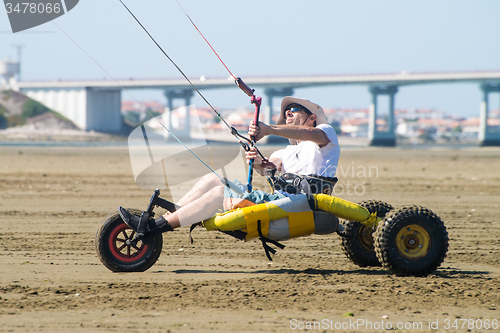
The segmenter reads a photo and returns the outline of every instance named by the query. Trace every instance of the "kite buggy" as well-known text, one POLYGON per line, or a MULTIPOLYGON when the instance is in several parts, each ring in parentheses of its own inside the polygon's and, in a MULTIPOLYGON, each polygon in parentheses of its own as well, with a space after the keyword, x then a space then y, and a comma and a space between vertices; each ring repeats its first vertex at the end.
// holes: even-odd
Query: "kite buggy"
MULTIPOLYGON (((341 238, 342 248, 349 259, 360 267, 375 266, 382 266, 398 276, 426 276, 434 272, 444 260, 448 247, 448 235, 442 220, 429 209, 417 205, 403 206, 396 209, 383 201, 363 201, 358 205, 333 196, 329 194, 336 180, 285 174, 280 179, 276 179, 275 188, 283 188, 282 184, 294 191, 298 188, 297 183, 307 184, 305 193, 274 201, 228 211, 191 226, 191 230, 196 226, 200 225, 208 230, 218 231, 244 241, 255 239, 260 240, 269 259, 276 252, 270 245, 285 248, 280 242, 290 239, 315 234, 325 235, 337 233, 341 238)), ((158 260, 162 250, 163 239, 161 234, 139 239, 136 233, 124 223, 117 211, 105 218, 96 235, 96 250, 101 261, 110 270, 116 272, 139 272, 147 270, 158 260)), ((154 207, 160 207, 170 211, 176 211, 176 205, 160 197, 160 191, 156 190, 152 196, 146 211, 128 210, 132 213, 147 219, 154 215, 154 207)))
MULTIPOLYGON (((313 234, 326 235, 337 233, 341 238, 342 247, 349 260, 362 267, 382 266, 398 276, 427 276, 436 270, 444 260, 448 247, 448 235, 442 220, 429 209, 417 205, 404 206, 394 209, 390 204, 379 201, 366 201, 356 204, 331 195, 338 178, 311 173, 306 176, 298 173, 285 173, 281 175, 271 162, 265 172, 272 192, 282 194, 275 199, 225 211, 190 226, 190 232, 198 225, 209 231, 217 231, 244 241, 259 239, 269 260, 276 251, 271 245, 283 249, 281 242, 298 237, 305 237, 313 234)), ((144 211, 128 209, 125 216, 122 209, 106 217, 97 232, 95 243, 98 257, 107 268, 115 272, 138 272, 147 270, 157 262, 162 250, 163 238, 161 233, 155 233, 154 208, 161 207, 174 215, 183 208, 161 197, 158 188, 151 197, 148 207, 144 211)), ((251 133, 251 138, 246 138, 226 122, 163 50, 129 9, 131 14, 165 55, 176 67, 235 137, 247 153, 251 151, 259 154, 263 161, 267 160, 256 148, 257 137, 251 133)), ((215 174, 219 177, 226 188, 240 195, 252 192, 253 163, 258 154, 249 159, 248 180, 245 189, 218 175, 191 150, 182 143, 161 121, 160 125, 215 174)), ((316 128, 317 114, 306 108, 297 108, 291 105, 285 110, 282 103, 282 118, 284 111, 290 113, 290 119, 306 119, 300 125, 313 122, 316 128)), ((262 98, 254 96, 254 91, 228 70, 238 87, 248 95, 255 106, 254 123, 257 128, 262 98)), ((161 231, 173 231, 172 227, 163 219, 170 229, 161 231)), ((287 126, 290 121, 287 114, 287 126)))

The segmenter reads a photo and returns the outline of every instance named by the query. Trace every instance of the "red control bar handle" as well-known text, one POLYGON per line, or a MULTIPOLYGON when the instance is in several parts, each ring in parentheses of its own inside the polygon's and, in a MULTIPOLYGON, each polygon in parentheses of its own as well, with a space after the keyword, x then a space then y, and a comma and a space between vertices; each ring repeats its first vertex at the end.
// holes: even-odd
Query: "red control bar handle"
MULTIPOLYGON (((258 126, 259 121, 260 109, 262 101, 262 99, 261 97, 257 97, 254 95, 252 95, 251 98, 251 103, 255 105, 254 120, 254 125, 257 126, 258 126)), ((255 143, 255 137, 252 136, 252 139, 255 143)))
POLYGON ((242 91, 250 97, 254 95, 254 91, 256 90, 250 88, 249 86, 244 83, 242 79, 238 77, 239 78, 236 78, 235 82, 242 91))

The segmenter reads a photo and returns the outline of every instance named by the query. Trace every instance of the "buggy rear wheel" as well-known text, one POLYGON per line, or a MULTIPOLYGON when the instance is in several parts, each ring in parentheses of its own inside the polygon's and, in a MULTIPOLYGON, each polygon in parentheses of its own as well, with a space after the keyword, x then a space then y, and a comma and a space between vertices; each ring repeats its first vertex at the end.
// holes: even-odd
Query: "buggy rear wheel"
POLYGON ((435 213, 424 207, 412 205, 413 206, 404 206, 396 210, 390 212, 384 220, 380 223, 375 236, 375 250, 378 258, 384 267, 399 276, 426 276, 434 272, 442 263, 446 255, 448 247, 448 234, 443 222, 435 213))
MULTIPOLYGON (((124 223, 117 211, 107 217, 103 222, 97 232, 95 242, 97 254, 102 263, 109 269, 114 272, 141 272, 146 270, 155 264, 161 253, 163 242, 162 234, 156 236, 146 237, 141 241, 133 241, 135 232, 124 223)), ((141 211, 129 209, 129 213, 140 216, 141 211)))
MULTIPOLYGON (((344 229, 341 235, 341 246, 346 256, 355 264, 361 267, 377 266, 381 266, 375 252, 373 235, 376 230, 357 221, 342 220, 342 222, 344 229)), ((378 217, 383 218, 393 207, 389 204, 381 201, 367 200, 358 204, 361 206, 367 208, 370 213, 376 212, 378 217)))

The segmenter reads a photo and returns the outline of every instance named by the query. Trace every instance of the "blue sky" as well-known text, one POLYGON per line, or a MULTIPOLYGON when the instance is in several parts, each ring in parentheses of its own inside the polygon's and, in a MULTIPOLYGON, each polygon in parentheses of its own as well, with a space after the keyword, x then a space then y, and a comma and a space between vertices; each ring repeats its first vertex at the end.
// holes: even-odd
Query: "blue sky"
MULTIPOLYGON (((354 0, 350 1, 322 0, 265 0, 243 1, 215 0, 178 0, 234 74, 241 77, 282 75, 379 73, 500 70, 500 46, 498 42, 500 1, 492 0, 468 1, 455 0, 425 1, 354 0)), ((180 74, 157 48, 118 1, 82 0, 73 10, 51 22, 16 34, 12 34, 5 10, 0 11, 0 59, 18 57, 13 44, 22 44, 22 76, 23 80, 88 79, 109 78, 107 73, 117 79, 140 78, 179 78, 180 74)), ((227 72, 188 20, 175 0, 124 1, 168 54, 189 77, 227 77, 227 72)), ((478 115, 481 96, 478 84, 440 84, 401 88, 396 97, 396 108, 439 108, 449 114, 478 115)), ((325 107, 368 107, 370 100, 367 86, 297 89, 294 96, 311 99, 325 107)), ((220 91, 202 91, 212 105, 222 108, 250 105, 248 97, 236 89, 220 91)), ((137 99, 147 98, 165 102, 161 91, 131 91, 137 99)), ((500 108, 500 103, 496 95, 492 100, 492 108, 500 108)), ((192 100, 198 106, 205 106, 199 97, 192 100)), ((264 95, 257 88, 256 95, 264 95)))

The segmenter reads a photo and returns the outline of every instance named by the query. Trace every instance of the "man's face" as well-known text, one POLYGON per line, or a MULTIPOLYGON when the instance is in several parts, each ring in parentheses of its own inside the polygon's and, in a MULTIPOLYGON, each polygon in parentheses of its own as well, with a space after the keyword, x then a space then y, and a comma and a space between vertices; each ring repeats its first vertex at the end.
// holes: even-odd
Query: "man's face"
POLYGON ((289 106, 288 106, 285 112, 286 122, 287 125, 304 125, 308 119, 311 114, 307 109, 305 109, 300 105, 291 105, 289 106))

